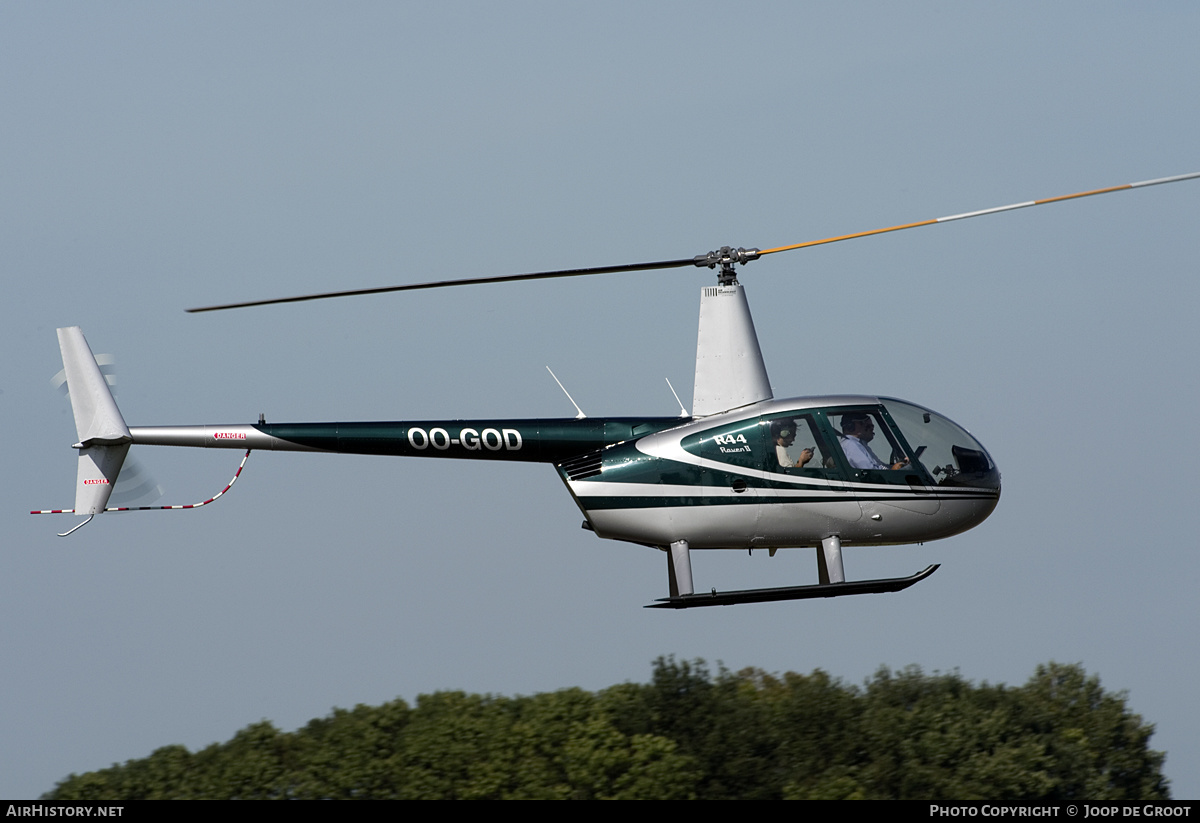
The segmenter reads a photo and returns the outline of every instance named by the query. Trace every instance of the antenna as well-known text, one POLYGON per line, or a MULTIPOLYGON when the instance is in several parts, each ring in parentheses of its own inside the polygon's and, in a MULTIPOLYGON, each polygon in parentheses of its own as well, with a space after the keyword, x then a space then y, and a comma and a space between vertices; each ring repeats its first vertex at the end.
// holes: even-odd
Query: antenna
POLYGON ((576 419, 585 419, 587 416, 579 406, 573 399, 569 393, 547 364, 546 368, 560 388, 568 398, 577 411, 576 419))
POLYGON ((664 378, 681 409, 680 418, 686 418, 690 416, 673 387, 673 386, 668 378, 664 378))

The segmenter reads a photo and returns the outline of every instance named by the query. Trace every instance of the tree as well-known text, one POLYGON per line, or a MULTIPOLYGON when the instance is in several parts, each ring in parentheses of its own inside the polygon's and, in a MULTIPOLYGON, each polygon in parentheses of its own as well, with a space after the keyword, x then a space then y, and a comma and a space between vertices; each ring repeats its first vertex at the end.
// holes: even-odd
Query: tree
POLYGON ((281 733, 265 720, 194 754, 179 746, 162 747, 149 757, 63 780, 46 799, 81 800, 178 798, 351 799, 357 798, 496 799, 773 798, 814 799, 901 798, 1043 802, 1167 798, 1162 754, 1148 748, 1153 728, 1127 709, 1127 695, 1108 693, 1080 667, 1046 664, 1022 688, 972 684, 957 673, 925 675, 915 666, 897 672, 881 669, 861 687, 844 684, 825 673, 772 675, 756 669, 712 674, 703 662, 659 658, 650 684, 621 684, 594 694, 580 689, 513 698, 450 691, 420 696, 413 708, 400 699, 380 706, 335 711, 292 733, 281 733))

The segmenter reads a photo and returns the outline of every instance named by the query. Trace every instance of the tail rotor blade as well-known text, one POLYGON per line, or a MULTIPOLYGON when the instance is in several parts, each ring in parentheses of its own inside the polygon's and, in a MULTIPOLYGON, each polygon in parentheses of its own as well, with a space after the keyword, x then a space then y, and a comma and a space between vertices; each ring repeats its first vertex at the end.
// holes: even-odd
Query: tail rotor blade
POLYGON ((163 489, 140 461, 130 455, 125 459, 109 500, 109 506, 126 508, 148 506, 160 499, 165 494, 163 489))

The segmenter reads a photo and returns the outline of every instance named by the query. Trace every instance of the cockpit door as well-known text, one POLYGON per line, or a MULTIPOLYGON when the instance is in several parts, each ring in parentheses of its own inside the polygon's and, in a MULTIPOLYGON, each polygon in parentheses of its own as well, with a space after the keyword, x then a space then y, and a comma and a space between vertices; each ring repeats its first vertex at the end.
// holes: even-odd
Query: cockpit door
POLYGON ((766 477, 762 493, 764 504, 760 528, 773 545, 811 545, 831 535, 843 535, 862 517, 859 501, 848 487, 844 470, 830 436, 818 420, 818 413, 809 410, 769 415, 761 420, 766 442, 762 466, 766 477))
POLYGON ((931 515, 939 510, 940 502, 929 483, 919 455, 911 451, 885 410, 877 406, 860 408, 827 410, 825 417, 828 427, 834 434, 848 473, 848 486, 858 498, 867 516, 882 521, 891 513, 902 512, 931 515))

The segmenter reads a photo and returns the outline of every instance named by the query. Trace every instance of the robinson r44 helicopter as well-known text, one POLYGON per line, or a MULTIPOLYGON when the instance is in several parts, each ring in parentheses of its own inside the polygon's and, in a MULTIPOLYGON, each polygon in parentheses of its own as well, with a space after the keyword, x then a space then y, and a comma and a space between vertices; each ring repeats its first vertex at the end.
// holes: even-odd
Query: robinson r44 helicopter
MULTIPOLYGON (((127 427, 79 327, 57 330, 77 431, 79 456, 74 509, 33 511, 37 514, 72 513, 89 518, 61 536, 74 532, 98 513, 132 509, 106 506, 131 444, 243 449, 285 450, 548 463, 554 466, 584 516, 583 527, 601 538, 634 542, 666 553, 669 594, 648 607, 670 609, 900 591, 932 575, 937 564, 909 577, 846 582, 841 548, 919 543, 959 534, 983 522, 999 503, 1000 472, 985 447, 960 426, 930 409, 894 398, 850 395, 774 400, 743 287, 734 268, 770 254, 1088 196, 1199 178, 1193 173, 1014 204, 764 250, 726 247, 697 257, 647 263, 432 282, 195 308, 198 312, 397 291, 695 266, 717 270, 717 284, 702 288, 692 412, 671 417, 576 418, 303 423, 182 426, 127 427), (806 586, 695 593, 692 576, 691 549, 814 548, 820 583, 806 586)), ((241 465, 228 486, 209 500, 186 506, 141 507, 135 510, 197 508, 223 495, 241 474, 241 465)))

